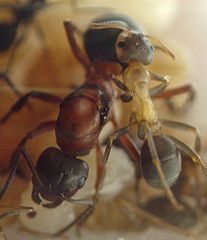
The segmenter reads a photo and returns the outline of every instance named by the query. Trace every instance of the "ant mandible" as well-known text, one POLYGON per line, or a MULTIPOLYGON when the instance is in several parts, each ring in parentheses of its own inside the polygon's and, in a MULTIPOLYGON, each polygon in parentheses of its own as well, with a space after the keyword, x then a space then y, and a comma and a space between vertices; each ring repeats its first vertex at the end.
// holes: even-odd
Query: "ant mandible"
MULTIPOLYGON (((99 134, 106 122, 111 121, 116 129, 118 126, 115 119, 112 107, 115 98, 114 94, 114 90, 110 82, 112 74, 116 74, 120 73, 121 69, 119 65, 115 63, 96 62, 92 63, 89 60, 81 51, 78 46, 74 37, 73 27, 70 21, 65 21, 64 24, 68 39, 75 56, 84 67, 86 71, 86 79, 84 84, 63 99, 48 93, 33 91, 23 95, 1 119, 1 123, 5 122, 10 118, 12 114, 20 110, 26 103, 29 98, 33 98, 55 104, 60 104, 60 111, 57 120, 47 121, 40 124, 26 134, 18 145, 12 156, 10 172, 7 180, 0 192, 0 198, 2 198, 7 190, 17 168, 20 155, 24 157, 33 175, 32 179, 33 185, 32 198, 35 203, 40 204, 43 199, 49 201, 48 203, 43 203, 43 207, 52 208, 57 207, 65 200, 72 203, 89 205, 73 222, 57 233, 58 234, 62 233, 75 224, 81 222, 87 218, 94 210, 97 196, 103 181, 105 169, 105 164, 98 139, 99 134), (72 197, 79 189, 83 187, 88 175, 88 164, 77 157, 85 155, 94 147, 96 147, 97 153, 97 175, 95 183, 96 194, 90 199, 73 199, 72 197), (35 167, 26 148, 27 141, 39 135, 55 129, 56 139, 59 148, 53 147, 49 147, 42 152, 39 157, 35 167)), ((135 164, 137 163, 138 155, 137 149, 127 134, 121 137, 121 141, 131 156, 135 164)))
POLYGON ((3 9, 9 10, 13 13, 14 19, 10 22, 0 22, 0 53, 6 51, 10 49, 10 52, 6 68, 3 72, 0 72, 0 79, 4 80, 7 84, 19 98, 23 94, 16 87, 10 79, 9 80, 8 74, 13 64, 15 56, 16 51, 18 47, 24 40, 26 36, 27 31, 27 25, 32 22, 33 22, 33 26, 36 32, 38 37, 42 40, 44 40, 44 35, 41 29, 38 24, 33 21, 35 15, 41 10, 49 6, 45 0, 30 0, 23 4, 18 4, 0 3, 0 10, 5 10, 3 9), (19 31, 20 27, 23 28, 21 31, 19 31))

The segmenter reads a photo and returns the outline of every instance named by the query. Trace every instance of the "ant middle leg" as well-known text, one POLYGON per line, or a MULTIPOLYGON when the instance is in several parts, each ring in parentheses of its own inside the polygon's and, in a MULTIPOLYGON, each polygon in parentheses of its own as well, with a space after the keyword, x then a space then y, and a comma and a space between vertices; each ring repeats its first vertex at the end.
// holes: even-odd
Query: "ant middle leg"
POLYGON ((4 123, 15 113, 19 111, 25 106, 29 99, 30 98, 34 99, 38 99, 42 101, 44 101, 53 104, 58 104, 60 103, 62 99, 59 97, 52 94, 39 91, 32 91, 23 95, 17 100, 6 114, 1 117, 0 118, 0 124, 4 123))

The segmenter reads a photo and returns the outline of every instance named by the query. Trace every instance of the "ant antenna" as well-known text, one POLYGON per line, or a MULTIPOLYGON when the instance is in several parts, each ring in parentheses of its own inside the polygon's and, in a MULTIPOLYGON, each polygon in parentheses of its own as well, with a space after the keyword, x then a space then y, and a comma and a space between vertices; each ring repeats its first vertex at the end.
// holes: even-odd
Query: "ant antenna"
POLYGON ((148 38, 148 39, 153 41, 159 45, 155 45, 154 44, 155 48, 159 49, 168 55, 174 60, 175 59, 175 55, 164 45, 161 41, 154 37, 149 35, 144 35, 144 37, 148 38))

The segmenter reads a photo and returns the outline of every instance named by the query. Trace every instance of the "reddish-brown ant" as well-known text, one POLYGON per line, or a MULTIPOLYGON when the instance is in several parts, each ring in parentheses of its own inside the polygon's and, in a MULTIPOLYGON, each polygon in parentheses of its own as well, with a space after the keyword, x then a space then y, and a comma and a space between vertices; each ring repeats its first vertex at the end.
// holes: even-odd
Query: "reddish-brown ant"
MULTIPOLYGON (((65 200, 73 203, 89 205, 84 212, 66 227, 58 232, 57 234, 61 233, 76 223, 83 221, 94 210, 97 195, 103 179, 104 173, 104 164, 98 138, 99 134, 106 122, 111 121, 117 129, 117 124, 112 110, 112 106, 114 99, 114 91, 110 82, 112 74, 118 74, 122 70, 118 64, 111 63, 97 62, 91 63, 85 55, 80 50, 74 38, 72 25, 70 21, 65 21, 64 23, 68 39, 74 54, 79 61, 84 67, 86 71, 86 80, 84 84, 63 99, 51 94, 35 91, 30 92, 22 96, 12 107, 9 112, 2 117, 0 121, 2 123, 8 120, 11 115, 21 109, 26 103, 29 98, 34 98, 55 104, 60 104, 60 112, 57 120, 43 122, 32 130, 28 132, 18 145, 12 156, 10 173, 7 180, 0 193, 0 199, 4 195, 16 171, 20 154, 24 157, 33 175, 32 181, 33 185, 32 198, 36 204, 40 204, 44 199, 50 202, 42 205, 48 208, 52 208, 58 206, 65 200), (86 155, 94 146, 97 150, 97 178, 95 183, 96 193, 92 199, 73 199, 72 197, 79 189, 83 187, 88 175, 88 166, 86 162, 79 159, 77 156, 86 155), (26 145, 29 140, 41 134, 55 129, 56 137, 56 141, 60 148, 50 147, 42 151, 35 168, 26 149, 26 145)), ((136 164, 138 157, 137 149, 127 135, 121 137, 121 141, 124 145, 136 164)))
MULTIPOLYGON (((65 200, 74 203, 89 205, 84 212, 79 215, 75 220, 66 227, 57 233, 61 233, 73 225, 82 221, 91 214, 95 206, 96 198, 104 176, 104 166, 108 157, 103 158, 98 141, 98 137, 100 132, 107 121, 111 121, 118 129, 112 109, 112 105, 114 100, 114 91, 112 86, 110 80, 114 80, 115 84, 127 93, 121 97, 125 101, 131 99, 131 93, 126 86, 121 81, 117 80, 115 76, 123 72, 119 62, 126 58, 127 51, 123 49, 119 51, 122 57, 118 62, 110 62, 97 59, 91 63, 85 55, 80 50, 76 43, 73 33, 73 27, 69 21, 65 21, 65 28, 73 53, 86 70, 86 83, 62 100, 62 99, 51 94, 35 91, 30 92, 22 96, 13 106, 8 113, 1 118, 0 122, 5 122, 15 112, 19 111, 25 104, 29 98, 34 98, 56 104, 60 104, 60 112, 57 121, 47 121, 42 123, 26 134, 17 147, 12 157, 10 174, 4 186, 1 191, 0 196, 3 197, 15 173, 20 155, 24 157, 33 174, 33 186, 32 199, 39 204, 42 202, 41 198, 50 202, 42 205, 46 207, 56 207, 65 200), (84 199, 78 200, 70 198, 84 185, 88 175, 88 167, 87 163, 77 158, 77 156, 86 155, 95 145, 97 149, 97 177, 95 185, 96 193, 92 199, 84 199), (57 143, 61 149, 51 147, 41 153, 35 168, 25 147, 29 139, 48 131, 55 130, 57 143)), ((130 154, 136 166, 138 165, 139 155, 138 151, 127 135, 125 135, 127 129, 123 128, 116 130, 116 136, 120 137, 121 142, 130 154)), ((137 46, 137 42, 132 40, 140 40, 149 51, 143 53, 146 54, 152 54, 153 49, 152 45, 135 34, 128 34, 134 44, 126 46, 133 48, 137 46)), ((116 23, 106 27, 106 29, 117 28, 117 21, 116 23)), ((105 156, 108 156, 111 146, 107 146, 105 156)), ((118 47, 123 48, 126 44, 117 44, 118 47)), ((125 59, 122 65, 129 64, 131 60, 125 62, 125 59)), ((129 38, 123 39, 121 34, 122 43, 129 38)), ((174 91, 166 96, 174 95, 174 91)), ((142 55, 141 60, 148 56, 142 55)), ((120 30, 126 30, 122 25, 120 30)), ((100 28, 97 24, 94 28, 100 28)), ((150 64, 150 60, 145 64, 150 64)), ((138 50, 138 58, 140 54, 138 50)), ((140 58, 136 61, 140 62, 140 58)))

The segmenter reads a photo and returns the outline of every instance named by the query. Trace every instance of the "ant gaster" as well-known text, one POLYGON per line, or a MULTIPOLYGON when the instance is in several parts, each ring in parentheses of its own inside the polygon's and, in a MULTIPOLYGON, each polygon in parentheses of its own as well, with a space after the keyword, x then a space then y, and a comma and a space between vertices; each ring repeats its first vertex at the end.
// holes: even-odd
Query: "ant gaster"
MULTIPOLYGON (((83 221, 91 214, 95 206, 97 195, 102 184, 105 170, 105 164, 98 139, 99 134, 106 123, 111 120, 115 128, 118 128, 114 115, 112 107, 115 98, 114 94, 114 90, 111 83, 112 74, 119 74, 121 70, 120 65, 115 63, 95 62, 90 62, 89 60, 79 48, 74 37, 73 31, 73 27, 70 21, 65 21, 64 23, 67 36, 73 52, 75 56, 84 67, 86 71, 86 79, 84 84, 63 99, 48 93, 36 91, 32 91, 22 96, 0 120, 1 123, 7 121, 12 114, 20 110, 26 103, 29 98, 33 98, 55 104, 59 104, 60 108, 59 115, 57 120, 45 121, 27 133, 18 145, 12 156, 10 172, 7 180, 0 193, 0 197, 3 197, 16 171, 20 154, 24 157, 33 175, 32 179, 33 185, 32 198, 35 203, 40 204, 43 198, 49 202, 42 205, 49 208, 58 206, 65 200, 73 203, 89 205, 72 223, 71 223, 56 234, 60 234, 76 223, 83 221), (72 197, 79 189, 83 187, 88 175, 88 164, 84 161, 78 158, 78 156, 86 155, 94 147, 96 147, 97 153, 97 175, 95 184, 96 194, 90 199, 73 199, 72 197), (26 149, 26 145, 29 140, 41 134, 55 129, 56 141, 59 147, 50 147, 46 149, 41 153, 36 165, 34 166, 26 149)), ((138 158, 138 153, 134 144, 127 134, 120 138, 122 143, 130 154, 135 164, 138 158)))

